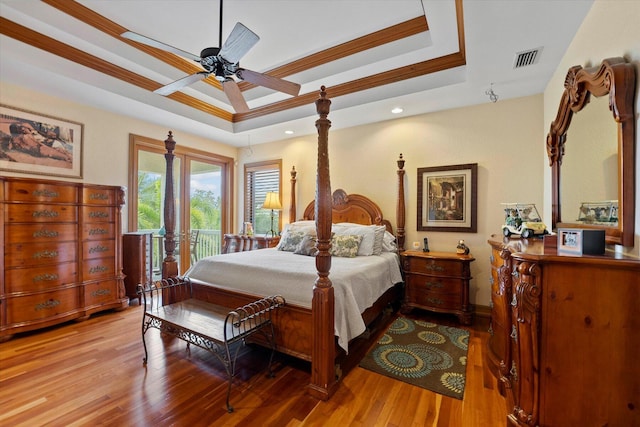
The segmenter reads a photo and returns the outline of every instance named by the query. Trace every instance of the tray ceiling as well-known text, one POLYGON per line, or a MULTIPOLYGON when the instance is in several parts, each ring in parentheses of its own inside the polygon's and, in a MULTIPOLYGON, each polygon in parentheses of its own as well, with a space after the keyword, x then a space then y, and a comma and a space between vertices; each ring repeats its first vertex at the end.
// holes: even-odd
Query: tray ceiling
POLYGON ((121 32, 130 30, 198 55, 203 48, 219 46, 219 1, 61 0, 0 0, 0 76, 3 81, 23 85, 75 101, 167 126, 174 131, 186 131, 232 145, 256 144, 287 138, 283 131, 292 130, 297 135, 315 133, 315 100, 321 85, 325 85, 332 102, 332 129, 396 118, 389 113, 393 107, 402 106, 406 116, 488 102, 486 92, 491 84, 501 100, 541 93, 593 1, 560 0, 551 2, 473 0, 228 0, 224 2, 222 33, 223 42, 238 21, 260 36, 260 41, 240 60, 241 67, 300 83, 300 95, 294 97, 243 82, 238 83, 251 110, 235 114, 217 80, 212 76, 166 97, 152 93, 157 88, 203 69, 197 62, 120 37, 121 32), (513 67, 518 54, 539 48, 536 61, 525 67, 513 67))

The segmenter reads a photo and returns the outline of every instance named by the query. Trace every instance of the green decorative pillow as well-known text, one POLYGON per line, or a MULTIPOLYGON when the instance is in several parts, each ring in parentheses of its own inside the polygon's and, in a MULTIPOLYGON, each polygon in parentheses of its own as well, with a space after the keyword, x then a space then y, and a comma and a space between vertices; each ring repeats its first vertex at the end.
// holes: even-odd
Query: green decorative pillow
POLYGON ((283 234, 280 241, 277 246, 277 250, 283 251, 294 252, 303 239, 305 235, 305 233, 301 231, 289 231, 283 234))
POLYGON ((359 247, 363 237, 362 235, 333 235, 331 241, 331 246, 330 253, 332 256, 343 257, 357 257, 359 247))
POLYGON ((315 236, 307 234, 303 238, 294 251, 294 254, 299 254, 309 256, 316 256, 318 252, 316 245, 317 240, 315 236))

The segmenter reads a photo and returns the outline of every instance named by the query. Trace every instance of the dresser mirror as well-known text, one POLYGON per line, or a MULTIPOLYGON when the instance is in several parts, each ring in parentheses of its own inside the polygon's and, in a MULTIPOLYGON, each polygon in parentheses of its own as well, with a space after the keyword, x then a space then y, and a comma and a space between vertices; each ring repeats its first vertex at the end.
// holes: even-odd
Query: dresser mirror
POLYGON ((565 79, 565 87, 556 118, 552 123, 547 139, 547 151, 552 172, 552 228, 605 228, 607 243, 634 246, 635 196, 634 178, 635 162, 635 68, 622 58, 605 59, 600 66, 591 68, 571 67, 565 79))

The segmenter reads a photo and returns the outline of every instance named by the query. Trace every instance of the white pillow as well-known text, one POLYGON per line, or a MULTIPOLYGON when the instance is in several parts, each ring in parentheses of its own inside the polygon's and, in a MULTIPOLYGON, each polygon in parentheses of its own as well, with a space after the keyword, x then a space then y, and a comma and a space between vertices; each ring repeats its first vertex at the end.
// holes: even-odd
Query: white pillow
POLYGON ((382 247, 382 251, 385 252, 396 252, 397 250, 397 246, 395 236, 394 236, 390 233, 387 231, 385 231, 383 239, 382 247))
POLYGON ((339 223, 333 225, 332 230, 336 235, 358 235, 363 236, 359 246, 357 255, 362 256, 379 255, 382 251, 382 246, 384 235, 386 229, 385 226, 371 225, 366 225, 351 223, 339 223))

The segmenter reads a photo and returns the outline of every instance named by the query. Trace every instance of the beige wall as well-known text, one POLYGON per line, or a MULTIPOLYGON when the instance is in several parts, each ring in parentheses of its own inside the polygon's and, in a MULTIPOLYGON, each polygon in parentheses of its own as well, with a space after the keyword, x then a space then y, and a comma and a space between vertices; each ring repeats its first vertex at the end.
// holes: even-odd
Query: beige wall
MULTIPOLYGON (((129 172, 129 134, 135 134, 163 141, 171 128, 165 128, 149 123, 57 98, 41 94, 22 87, 0 82, 0 103, 13 107, 44 114, 81 123, 84 125, 83 138, 83 180, 60 178, 55 179, 109 185, 128 186, 129 172)), ((236 148, 182 132, 175 133, 174 138, 180 144, 234 158, 238 155, 236 148)), ((123 229, 128 231, 127 212, 124 208, 123 229)), ((19 174, 2 171, 5 176, 30 176, 25 174, 19 174)), ((42 177, 42 175, 33 175, 33 177, 42 177)))
MULTIPOLYGON (((397 186, 396 163, 399 153, 403 153, 406 160, 406 246, 427 236, 432 250, 453 251, 459 239, 465 239, 477 261, 472 264, 471 302, 487 306, 490 300, 488 236, 499 231, 503 218, 500 202, 532 202, 538 205, 545 219, 550 218, 550 177, 544 142, 549 125, 555 116, 567 68, 576 64, 598 64, 603 58, 622 55, 640 65, 640 31, 636 18, 640 13, 640 2, 632 0, 601 1, 597 0, 543 95, 522 98, 394 120, 347 129, 330 131, 330 154, 332 187, 369 196, 379 203, 386 217, 394 223, 397 186), (417 188, 417 168, 478 162, 478 233, 416 232, 417 188)), ((128 142, 130 133, 163 140, 170 129, 66 101, 0 82, 0 102, 13 106, 84 123, 84 182, 126 186, 128 182, 128 142)), ((288 219, 289 171, 294 164, 298 171, 297 208, 300 214, 315 192, 316 142, 314 123, 310 119, 309 130, 312 135, 252 147, 252 151, 231 147, 181 132, 175 135, 178 143, 238 159, 237 188, 242 188, 243 163, 283 158, 284 185, 283 192, 283 218, 288 219)), ((640 252, 640 222, 636 214, 635 255, 640 252)), ((237 206, 236 228, 241 221, 242 201, 236 194, 237 206)), ((636 188, 640 188, 640 174, 636 174, 636 188)), ((636 199, 636 212, 640 212, 640 200, 636 199)))
MULTIPOLYGON (((544 92, 544 135, 548 132, 550 124, 555 118, 562 93, 564 89, 564 79, 569 68, 574 65, 591 66, 598 66, 603 59, 613 57, 624 57, 636 66, 636 79, 640 78, 640 26, 637 21, 640 16, 640 2, 633 0, 596 0, 580 28, 544 92)), ((636 142, 636 173, 635 236, 633 248, 617 248, 622 251, 636 256, 640 256, 640 199, 637 195, 640 184, 640 175, 637 171, 640 164, 640 151, 636 142)), ((637 119, 640 108, 640 84, 636 86, 636 140, 640 134, 640 126, 637 119)), ((546 166, 545 171, 545 200, 550 200, 551 196, 550 171, 546 166)), ((551 207, 548 203, 545 207, 545 217, 550 218, 551 207)), ((546 152, 542 160, 547 165, 546 152)))
MULTIPOLYGON (((406 247, 410 249, 412 242, 428 237, 432 251, 454 251, 458 241, 463 238, 477 260, 472 265, 471 302, 488 307, 490 299, 489 278, 490 274, 488 237, 493 233, 499 233, 503 218, 500 202, 532 202, 542 207, 543 184, 543 167, 538 159, 544 143, 540 130, 542 123, 542 95, 528 97, 399 119, 341 130, 329 130, 329 146, 332 190, 341 188, 348 192, 366 195, 379 203, 385 216, 395 224, 396 198, 398 185, 396 160, 402 152, 406 161, 406 247), (417 168, 461 164, 478 162, 478 196, 477 233, 433 232, 416 232, 417 216, 417 168)), ((288 220, 290 194, 289 173, 293 165, 298 172, 297 207, 299 215, 315 195, 317 134, 252 147, 253 152, 242 148, 239 157, 239 181, 244 163, 277 158, 283 158, 284 183, 283 196, 283 219, 288 220)), ((243 212, 240 205, 237 212, 243 212)))

